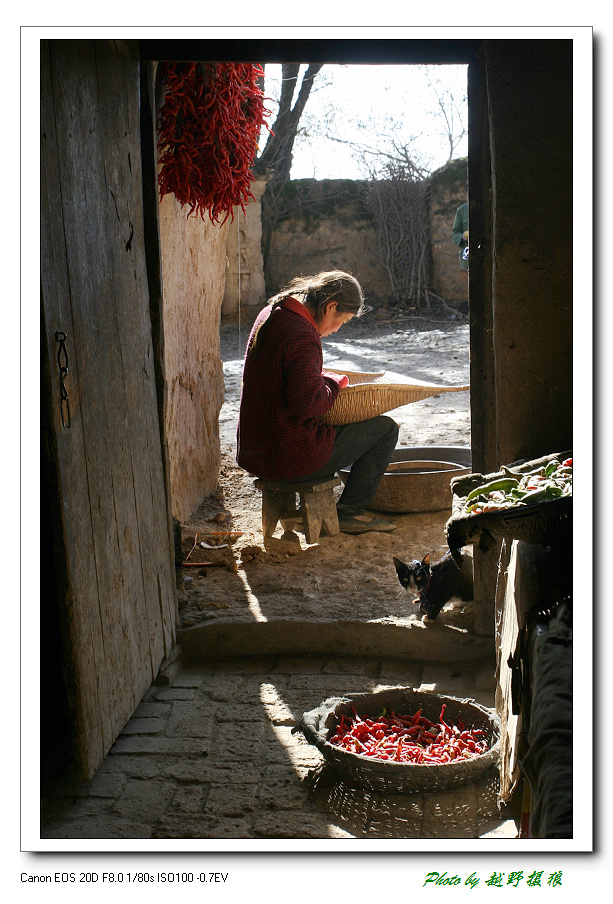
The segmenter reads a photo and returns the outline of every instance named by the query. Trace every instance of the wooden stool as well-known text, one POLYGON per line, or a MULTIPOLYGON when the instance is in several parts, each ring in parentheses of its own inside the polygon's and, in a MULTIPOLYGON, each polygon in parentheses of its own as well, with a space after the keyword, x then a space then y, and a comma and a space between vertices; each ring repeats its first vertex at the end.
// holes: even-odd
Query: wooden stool
POLYGON ((340 531, 333 489, 342 483, 338 476, 333 477, 314 481, 277 482, 273 480, 255 479, 254 484, 262 493, 262 526, 264 538, 271 537, 280 520, 285 531, 291 531, 301 520, 307 543, 316 543, 321 533, 332 537, 340 531), (296 503, 297 494, 299 498, 298 507, 296 503))

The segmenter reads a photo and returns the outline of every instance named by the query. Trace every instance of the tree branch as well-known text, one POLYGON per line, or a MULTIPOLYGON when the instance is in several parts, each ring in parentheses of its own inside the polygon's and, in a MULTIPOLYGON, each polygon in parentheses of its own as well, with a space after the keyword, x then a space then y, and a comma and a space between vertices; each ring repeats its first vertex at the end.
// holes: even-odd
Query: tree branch
POLYGON ((255 162, 254 172, 258 174, 271 174, 274 178, 287 179, 291 169, 293 147, 297 133, 299 122, 313 85, 313 80, 324 64, 310 64, 303 77, 297 99, 292 108, 292 103, 300 67, 299 63, 282 64, 282 82, 278 113, 275 122, 271 128, 272 132, 261 155, 255 162))

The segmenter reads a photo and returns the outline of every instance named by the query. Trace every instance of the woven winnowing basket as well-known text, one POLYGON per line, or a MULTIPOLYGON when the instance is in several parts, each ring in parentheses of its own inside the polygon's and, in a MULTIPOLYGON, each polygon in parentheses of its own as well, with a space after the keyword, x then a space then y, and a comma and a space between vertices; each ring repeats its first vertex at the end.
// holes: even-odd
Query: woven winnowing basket
POLYGON ((351 372, 326 368, 326 372, 348 376, 349 385, 341 389, 332 407, 323 417, 324 423, 334 426, 348 424, 370 419, 393 409, 445 392, 456 392, 470 389, 468 385, 456 386, 444 386, 415 379, 390 372, 369 373, 351 372))
POLYGON ((310 743, 316 746, 341 779, 350 784, 356 784, 383 793, 398 793, 438 791, 478 779, 498 761, 500 725, 496 714, 471 700, 420 692, 405 687, 388 689, 371 694, 357 694, 327 700, 314 710, 304 713, 298 728, 310 743), (334 734, 341 715, 352 717, 352 706, 362 716, 378 718, 384 709, 411 716, 421 707, 422 715, 433 721, 438 721, 443 703, 446 704, 445 719, 456 723, 460 718, 468 728, 485 729, 490 746, 487 752, 475 758, 441 764, 415 764, 380 760, 342 750, 327 741, 334 734))

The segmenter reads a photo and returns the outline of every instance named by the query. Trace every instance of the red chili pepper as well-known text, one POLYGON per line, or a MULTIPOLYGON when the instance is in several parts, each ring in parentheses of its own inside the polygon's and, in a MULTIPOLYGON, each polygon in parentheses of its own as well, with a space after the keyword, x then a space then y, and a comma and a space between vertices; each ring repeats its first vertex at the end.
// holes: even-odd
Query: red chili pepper
POLYGON ((486 733, 481 729, 467 729, 462 720, 458 718, 458 725, 443 721, 445 706, 443 704, 439 724, 433 723, 421 716, 420 710, 412 716, 390 712, 389 716, 383 714, 376 720, 360 716, 354 708, 352 718, 341 715, 336 731, 330 742, 348 751, 379 759, 410 763, 442 763, 478 756, 487 750, 488 744, 484 737, 486 733))
POLYGON ((159 123, 158 143, 160 148, 160 198, 172 192, 181 205, 190 204, 189 214, 203 217, 207 212, 212 222, 224 222, 237 205, 244 210, 249 198, 254 199, 249 185, 253 179, 251 168, 257 149, 257 138, 269 112, 264 107, 264 99, 257 82, 262 72, 261 68, 251 64, 193 64, 173 63, 166 66, 167 83, 159 123), (189 159, 180 151, 189 151, 189 159))

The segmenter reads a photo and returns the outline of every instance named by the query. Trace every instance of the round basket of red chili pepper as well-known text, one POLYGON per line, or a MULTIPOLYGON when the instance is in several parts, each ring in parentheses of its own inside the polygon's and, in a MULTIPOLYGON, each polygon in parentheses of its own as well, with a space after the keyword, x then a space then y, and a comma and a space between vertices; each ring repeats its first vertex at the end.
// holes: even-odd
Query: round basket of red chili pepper
POLYGON ((298 728, 310 743, 317 747, 342 780, 382 792, 396 793, 437 791, 477 779, 496 764, 499 754, 499 722, 495 713, 471 700, 420 692, 410 688, 392 688, 380 692, 329 699, 313 710, 304 714, 298 728))

